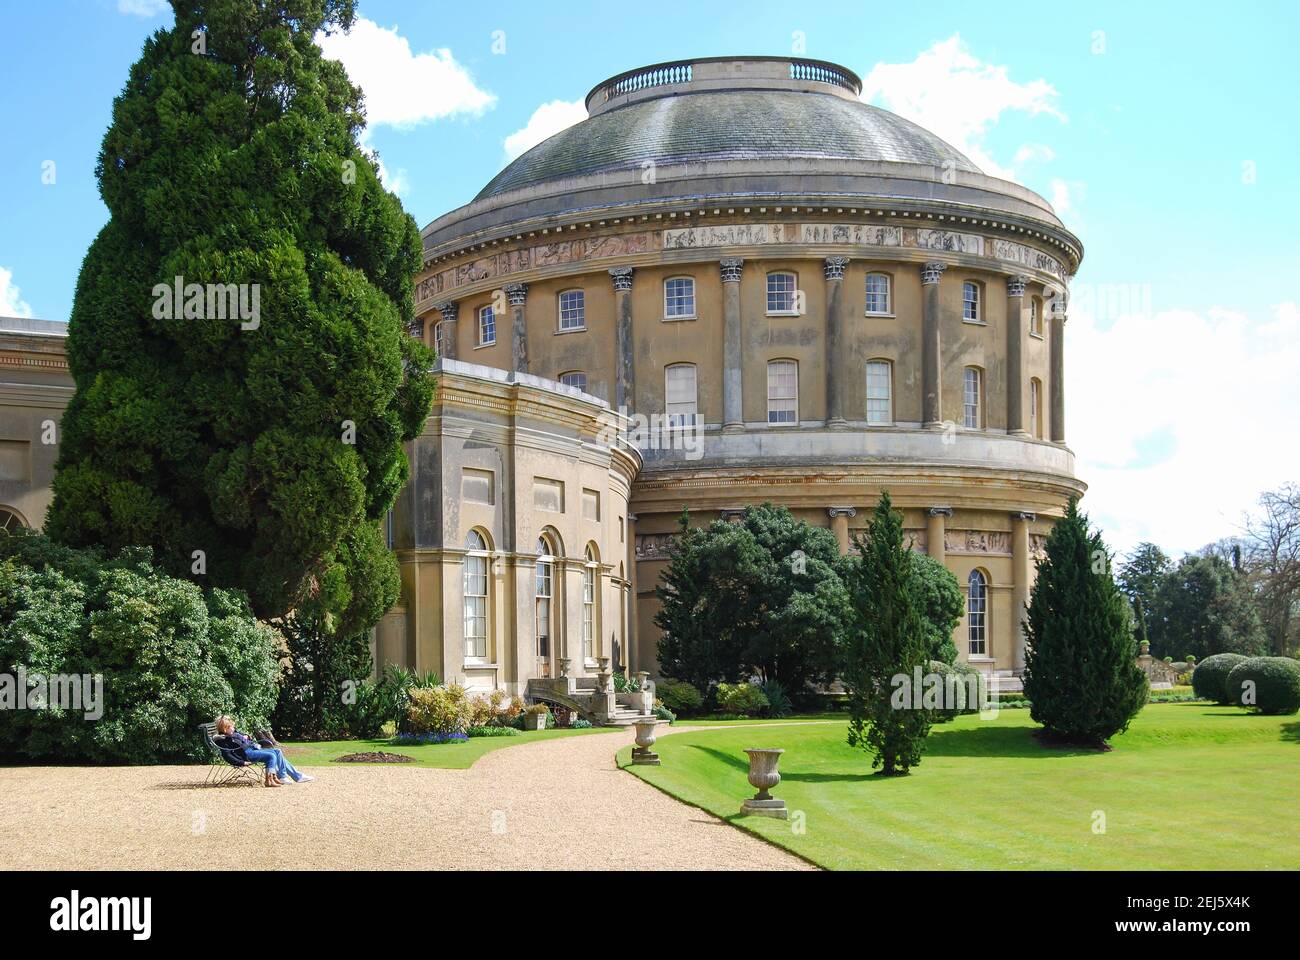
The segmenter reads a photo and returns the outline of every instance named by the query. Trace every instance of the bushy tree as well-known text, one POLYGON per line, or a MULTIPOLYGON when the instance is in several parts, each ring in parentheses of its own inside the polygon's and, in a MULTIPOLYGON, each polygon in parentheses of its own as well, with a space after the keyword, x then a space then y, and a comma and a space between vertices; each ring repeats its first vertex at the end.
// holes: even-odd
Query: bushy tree
POLYGON ((1111 560, 1099 533, 1090 530, 1086 519, 1072 499, 1064 517, 1056 523, 1045 545, 1045 558, 1038 563, 1026 624, 1024 692, 1032 704, 1031 715, 1052 738, 1062 741, 1098 745, 1124 730, 1146 702, 1150 685, 1135 661, 1135 647, 1128 605, 1111 576, 1111 560))
POLYGON ((1149 639, 1147 612, 1152 609, 1157 591, 1172 567, 1171 559, 1154 543, 1142 542, 1134 549, 1119 568, 1118 585, 1133 607, 1137 640, 1149 639))
POLYGON ((838 570, 839 550, 834 534, 795 518, 786 508, 766 504, 747 508, 737 522, 718 520, 703 528, 689 528, 689 517, 683 516, 677 545, 656 592, 662 606, 654 620, 662 631, 658 646, 661 672, 705 690, 720 682, 738 683, 756 674, 767 680, 776 680, 795 696, 810 684, 829 680, 835 673, 837 645, 850 609, 838 570))
POLYGON ((69 546, 150 546, 163 570, 204 584, 244 589, 260 618, 282 617, 309 602, 327 605, 331 633, 350 637, 370 626, 395 598, 395 561, 379 537, 377 526, 409 475, 402 445, 420 430, 431 401, 430 352, 405 333, 413 317, 412 278, 421 261, 417 226, 378 179, 376 163, 357 144, 364 120, 362 96, 337 62, 324 59, 313 36, 352 25, 355 0, 172 0, 176 24, 151 36, 115 104, 95 173, 110 216, 83 261, 69 327, 68 361, 77 389, 66 413, 48 531, 69 546))
POLYGON ((245 728, 263 728, 276 702, 275 631, 255 619, 245 597, 234 591, 200 588, 189 581, 173 578, 154 567, 148 548, 128 548, 108 560, 99 551, 66 549, 38 535, 0 537, 0 673, 9 677, 102 676, 101 717, 87 716, 88 711, 57 709, 0 710, 0 756, 141 763, 202 758, 205 750, 195 727, 223 713, 234 715, 245 728))
POLYGON ((1188 555, 1163 578, 1148 611, 1148 629, 1153 656, 1182 658, 1190 654, 1200 659, 1219 653, 1232 652, 1250 656, 1268 652, 1268 641, 1261 622, 1257 602, 1247 578, 1220 555, 1188 555))
POLYGON ((950 665, 955 664, 959 651, 953 641, 953 632, 966 611, 966 598, 955 575, 937 560, 927 554, 913 553, 911 561, 914 594, 919 605, 929 659, 950 665))
POLYGON ((902 516, 893 510, 887 491, 882 496, 866 534, 856 541, 861 560, 851 566, 847 586, 855 614, 843 646, 841 678, 849 692, 849 744, 873 753, 872 765, 887 775, 904 774, 921 761, 921 753, 931 725, 931 715, 916 702, 899 710, 893 701, 894 678, 901 676, 911 682, 915 668, 929 664, 928 637, 916 591, 918 580, 913 570, 916 555, 903 544, 902 516))

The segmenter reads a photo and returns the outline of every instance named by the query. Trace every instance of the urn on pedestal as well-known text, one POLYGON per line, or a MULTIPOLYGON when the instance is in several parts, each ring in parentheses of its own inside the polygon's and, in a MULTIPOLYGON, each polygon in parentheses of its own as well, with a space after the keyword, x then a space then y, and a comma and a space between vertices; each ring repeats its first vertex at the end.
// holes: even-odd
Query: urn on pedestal
POLYGON ((757 815, 785 819, 789 818, 784 800, 771 797, 770 791, 782 780, 778 770, 779 756, 784 753, 784 749, 762 748, 745 749, 749 757, 750 763, 748 777, 749 783, 759 792, 753 797, 743 802, 741 810, 742 815, 757 815))
POLYGON ((639 720, 635 723, 636 735, 635 740, 636 744, 632 753, 632 760, 633 764, 660 765, 660 757, 651 750, 656 741, 655 732, 656 720, 650 719, 648 720, 639 720))

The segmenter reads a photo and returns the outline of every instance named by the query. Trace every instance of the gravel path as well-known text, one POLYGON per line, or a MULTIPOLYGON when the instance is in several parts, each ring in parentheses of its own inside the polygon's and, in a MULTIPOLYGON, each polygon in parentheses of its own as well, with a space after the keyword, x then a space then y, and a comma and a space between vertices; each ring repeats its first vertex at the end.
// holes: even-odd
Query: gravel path
POLYGON ((630 729, 607 734, 558 739, 494 750, 467 770, 335 764, 310 768, 316 782, 271 790, 258 787, 202 789, 203 767, 0 768, 0 869, 551 869, 811 869, 806 863, 697 809, 678 802, 613 765, 614 751, 632 740, 630 729))

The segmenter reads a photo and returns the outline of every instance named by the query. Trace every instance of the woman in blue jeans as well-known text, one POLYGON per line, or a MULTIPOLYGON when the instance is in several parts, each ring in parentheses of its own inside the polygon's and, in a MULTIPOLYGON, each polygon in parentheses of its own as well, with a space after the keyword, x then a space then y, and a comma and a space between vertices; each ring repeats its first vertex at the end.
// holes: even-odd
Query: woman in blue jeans
POLYGON ((217 718, 216 725, 219 745, 249 763, 263 763, 266 771, 264 787, 278 787, 283 785, 283 777, 288 776, 294 783, 309 782, 315 778, 297 771, 278 748, 262 747, 252 738, 236 730, 233 721, 227 716, 217 718))

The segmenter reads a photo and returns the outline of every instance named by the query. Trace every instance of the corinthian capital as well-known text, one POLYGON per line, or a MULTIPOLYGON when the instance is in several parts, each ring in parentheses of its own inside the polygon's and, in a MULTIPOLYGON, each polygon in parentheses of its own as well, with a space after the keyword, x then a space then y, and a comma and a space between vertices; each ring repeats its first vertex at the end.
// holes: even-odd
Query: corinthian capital
POLYGON ((741 278, 741 273, 744 261, 740 258, 726 258, 719 261, 722 282, 739 282, 741 278))
POLYGON ((1017 275, 1006 278, 1008 297, 1023 297, 1028 279, 1028 277, 1021 275, 1017 275))
POLYGON ((849 262, 849 258, 842 256, 831 256, 824 259, 824 276, 826 280, 838 280, 843 279, 845 268, 849 262))
POLYGON ((524 283, 512 283, 504 286, 503 290, 507 297, 508 303, 512 306, 521 306, 525 304, 528 290, 528 284, 524 283))
POLYGON ((435 304, 435 307, 440 313, 444 322, 454 322, 458 319, 459 303, 452 301, 435 304))
POLYGON ((626 292, 632 290, 632 285, 634 270, 632 267, 619 267, 617 268, 611 268, 608 272, 612 279, 614 290, 617 292, 626 292))
POLYGON ((941 274, 946 270, 947 265, 939 261, 929 261, 924 263, 921 269, 922 281, 923 285, 936 284, 939 282, 941 274))

